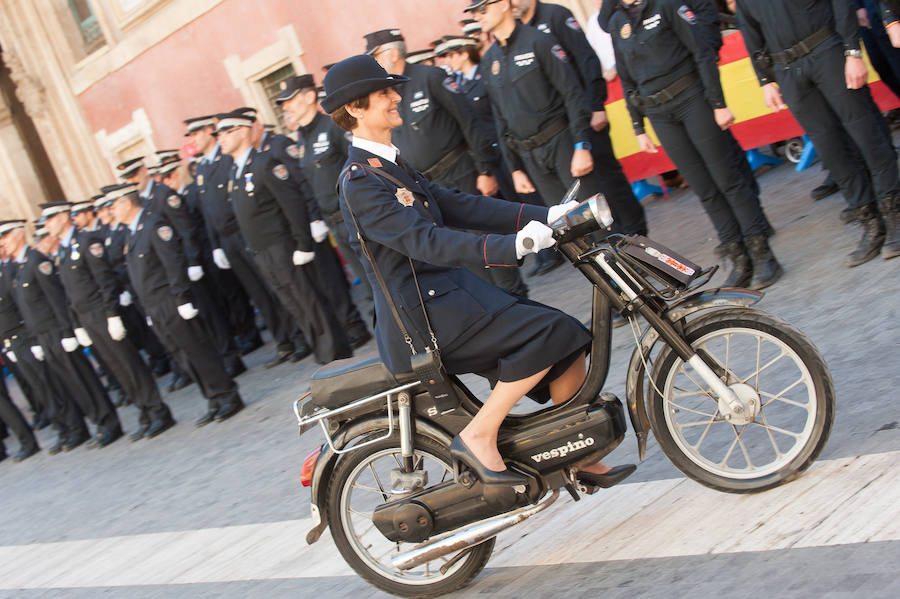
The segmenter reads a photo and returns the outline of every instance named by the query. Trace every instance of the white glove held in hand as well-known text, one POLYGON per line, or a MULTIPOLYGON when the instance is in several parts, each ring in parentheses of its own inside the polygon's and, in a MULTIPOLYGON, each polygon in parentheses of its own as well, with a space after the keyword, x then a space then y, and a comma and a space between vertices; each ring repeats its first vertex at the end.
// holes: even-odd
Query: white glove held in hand
POLYGON ((146 323, 148 327, 152 327, 154 325, 150 316, 146 316, 146 323))
POLYGON ((551 224, 555 222, 569 211, 575 208, 579 203, 575 200, 571 200, 568 202, 548 207, 548 214, 547 225, 551 224))
POLYGON ((516 252, 519 259, 530 253, 536 253, 543 249, 551 247, 556 243, 552 236, 553 230, 545 224, 532 220, 516 234, 516 252), (531 247, 526 247, 525 240, 531 239, 531 247))
POLYGON ((292 260, 294 265, 297 266, 307 264, 313 261, 315 257, 315 252, 306 252, 297 250, 293 253, 292 260))
POLYGON ((125 290, 125 291, 121 292, 119 298, 119 304, 124 307, 131 305, 133 301, 132 296, 129 291, 125 290))
POLYGON ((115 341, 120 341, 126 337, 126 330, 120 316, 113 316, 108 318, 108 331, 111 338, 115 341))
POLYGON ((87 332, 83 327, 74 329, 75 336, 79 344, 85 347, 90 347, 92 344, 92 340, 87 332))
POLYGON ((179 314, 184 320, 188 320, 192 319, 198 315, 199 311, 190 302, 185 304, 177 306, 177 310, 179 314))
POLYGON ((34 357, 39 361, 44 361, 45 357, 44 352, 42 346, 33 346, 30 348, 34 357))
POLYGON ((79 347, 79 343, 76 337, 70 337, 61 339, 61 344, 64 350, 68 353, 75 351, 79 347))
POLYGON ((314 220, 310 224, 311 235, 316 243, 322 243, 328 236, 329 230, 326 223, 322 220, 314 220))
POLYGON ((217 248, 213 250, 212 254, 214 262, 219 269, 226 270, 231 269, 231 266, 223 249, 217 248))
POLYGON ((204 274, 202 266, 191 266, 187 268, 187 273, 190 280, 194 282, 198 281, 202 278, 204 274))
POLYGON ((16 363, 18 361, 16 356, 14 352, 12 351, 8 351, 7 350, 6 355, 11 362, 16 363))

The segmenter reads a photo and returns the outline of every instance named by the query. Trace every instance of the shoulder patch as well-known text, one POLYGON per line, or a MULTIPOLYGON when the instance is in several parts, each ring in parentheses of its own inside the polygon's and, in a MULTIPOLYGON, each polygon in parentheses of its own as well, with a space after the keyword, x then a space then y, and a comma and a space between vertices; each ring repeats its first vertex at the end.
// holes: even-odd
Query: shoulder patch
POLYGON ((92 256, 98 258, 102 257, 104 253, 104 249, 102 244, 98 242, 94 242, 89 246, 89 250, 92 256))
POLYGON ((49 261, 44 261, 39 264, 38 269, 42 274, 46 275, 50 275, 53 270, 53 264, 49 261))
POLYGON ((273 175, 280 180, 287 180, 289 175, 287 168, 282 164, 277 164, 272 170, 273 175))
POLYGON ((358 179, 366 176, 367 173, 366 170, 357 164, 352 164, 349 169, 348 172, 349 179, 352 180, 358 179))
POLYGON ((178 195, 174 194, 167 197, 167 204, 173 209, 179 209, 182 203, 181 199, 178 195))
POLYGON ((574 16, 569 16, 565 22, 566 26, 575 31, 581 31, 580 25, 574 16))
POLYGON ((163 225, 157 229, 157 233, 160 239, 166 242, 170 241, 173 236, 173 231, 171 227, 166 225, 163 225))
POLYGON ((692 25, 696 23, 696 17, 694 12, 686 5, 681 5, 677 12, 680 17, 687 22, 692 25))
POLYGON ((300 153, 297 144, 291 144, 286 147, 286 153, 291 157, 295 159, 300 159, 300 153))
POLYGON ((568 58, 567 54, 560 44, 555 44, 551 49, 552 54, 558 59, 566 64, 568 62, 568 58))
POLYGON ((366 161, 370 164, 369 165, 373 167, 380 168, 383 166, 379 158, 375 157, 372 158, 370 158, 366 161))
POLYGON ((443 87, 452 93, 460 93, 461 90, 456 82, 454 77, 448 75, 443 81, 443 87))

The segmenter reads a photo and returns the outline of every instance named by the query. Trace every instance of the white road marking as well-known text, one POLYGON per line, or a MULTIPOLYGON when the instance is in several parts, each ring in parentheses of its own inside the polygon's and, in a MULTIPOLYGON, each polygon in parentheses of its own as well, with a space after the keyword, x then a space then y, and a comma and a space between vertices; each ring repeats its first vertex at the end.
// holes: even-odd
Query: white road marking
MULTIPOLYGON (((709 490, 685 478, 622 485, 575 503, 566 496, 542 514, 499 537, 490 568, 744 552, 900 540, 900 451, 818 462, 799 480, 760 495, 730 495, 709 490)), ((197 583, 355 575, 343 561, 327 534, 311 548, 304 543, 312 521, 305 519, 271 523, 49 543, 0 547, 0 589, 103 587, 197 583)))

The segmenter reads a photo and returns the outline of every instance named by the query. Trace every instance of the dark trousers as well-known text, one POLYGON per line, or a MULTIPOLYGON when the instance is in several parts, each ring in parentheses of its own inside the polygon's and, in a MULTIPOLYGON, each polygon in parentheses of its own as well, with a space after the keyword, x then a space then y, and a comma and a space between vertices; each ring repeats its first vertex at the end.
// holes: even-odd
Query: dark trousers
POLYGON ((136 294, 132 290, 133 303, 128 306, 119 306, 120 314, 127 332, 127 337, 136 347, 145 351, 151 364, 155 369, 157 365, 169 363, 169 356, 167 350, 151 328, 147 325, 145 312, 137 303, 136 294))
POLYGON ((372 290, 366 274, 361 262, 356 254, 349 245, 349 234, 340 211, 324 217, 334 239, 338 250, 348 265, 355 276, 359 278, 363 299, 373 300, 372 290))
POLYGON ((111 374, 119 383, 124 391, 139 409, 139 423, 143 428, 155 420, 167 420, 171 418, 171 414, 161 397, 155 380, 151 371, 127 336, 120 341, 115 341, 109 336, 106 315, 102 312, 80 315, 80 321, 91 338, 96 356, 102 357, 111 374))
POLYGON ((301 266, 295 266, 292 261, 293 244, 289 242, 279 242, 252 253, 260 272, 298 324, 312 348, 317 362, 324 364, 334 360, 349 357, 352 353, 342 324, 337 317, 320 276, 315 261, 301 266))
POLYGON ((663 147, 682 175, 698 196, 713 224, 721 243, 729 243, 767 232, 767 223, 754 187, 754 180, 735 165, 734 138, 716 124, 713 110, 698 85, 686 91, 673 100, 661 106, 646 109, 646 113, 663 147))
POLYGON ((812 141, 824 165, 843 193, 849 208, 855 208, 871 203, 878 198, 889 197, 900 191, 900 178, 898 174, 897 157, 887 125, 872 97, 867 85, 857 90, 847 90, 844 72, 845 58, 840 44, 827 42, 808 55, 792 63, 789 69, 777 68, 775 74, 781 93, 790 110, 812 141), (869 172, 854 160, 854 152, 847 147, 851 140, 869 172))
POLYGON ((320 279, 323 283, 326 296, 330 300, 337 318, 349 335, 354 336, 361 336, 366 331, 366 327, 357 308, 353 302, 349 292, 349 285, 342 265, 329 240, 327 238, 322 242, 315 244, 315 252, 316 256, 314 262, 318 270, 320 279))
POLYGON ((228 322, 230 330, 239 343, 243 345, 254 344, 260 340, 259 331, 256 325, 255 315, 249 296, 232 269, 223 270, 218 268, 210 258, 203 266, 205 274, 204 279, 208 276, 209 280, 207 286, 216 291, 211 295, 218 306, 220 312, 228 322))
MULTIPOLYGON (((6 386, 5 380, 0 380, 0 419, 7 429, 11 430, 16 436, 22 449, 29 449, 37 448, 37 442, 31 429, 19 410, 12 401, 6 386)), ((5 453, 2 442, 0 440, 0 457, 5 453)))
MULTIPOLYGON (((71 397, 85 417, 96 425, 100 431, 109 431, 121 428, 117 414, 94 370, 80 347, 71 352, 67 352, 62 348, 59 336, 51 333, 41 333, 36 338, 45 351, 45 359, 56 378, 56 382, 62 384, 61 394, 64 400, 71 397)), ((78 426, 70 423, 78 422, 65 407, 63 417, 68 426, 78 426)))
POLYGON ((632 188, 625 175, 621 165, 615 156, 610 137, 610 124, 599 131, 591 130, 590 139, 592 147, 591 153, 594 164, 593 172, 583 178, 582 185, 586 185, 588 195, 582 195, 583 198, 592 196, 599 191, 606 197, 614 218, 622 232, 627 234, 648 232, 644 210, 633 192, 632 188))
POLYGON ((15 365, 14 374, 21 387, 28 387, 40 409, 40 413, 50 421, 56 431, 66 432, 71 426, 73 431, 83 431, 85 428, 82 416, 77 407, 67 415, 65 407, 68 402, 64 402, 58 395, 55 386, 51 384, 52 376, 46 361, 38 361, 31 352, 31 347, 38 343, 29 337, 20 334, 10 337, 10 349, 16 355, 17 361, 15 365), (60 410, 69 417, 68 422, 64 416, 61 420, 54 413, 60 410))
POLYGON ((292 351, 294 347, 293 338, 296 325, 281 303, 260 274, 252 257, 246 247, 246 243, 240 232, 220 235, 221 248, 225 253, 235 275, 248 294, 261 315, 276 343, 279 351, 292 351))
POLYGON ((203 313, 190 320, 185 320, 178 314, 176 302, 167 299, 149 308, 153 327, 159 337, 169 350, 173 359, 199 386, 211 410, 215 410, 222 406, 240 400, 237 384, 226 372, 223 360, 209 336, 203 313))
POLYGON ((215 350, 221 355, 226 366, 233 369, 241 360, 234 337, 234 332, 228 319, 214 298, 218 292, 214 287, 210 276, 205 273, 203 278, 191 284, 191 291, 195 308, 200 311, 203 316, 203 323, 207 328, 207 332, 215 350))

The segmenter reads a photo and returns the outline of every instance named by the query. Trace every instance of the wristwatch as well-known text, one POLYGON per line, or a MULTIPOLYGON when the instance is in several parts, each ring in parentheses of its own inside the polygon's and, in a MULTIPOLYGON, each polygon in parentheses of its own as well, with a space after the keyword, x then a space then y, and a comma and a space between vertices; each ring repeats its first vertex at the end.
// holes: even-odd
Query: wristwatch
POLYGON ((860 59, 862 59, 862 51, 859 49, 849 49, 844 51, 845 58, 846 57, 860 59))

